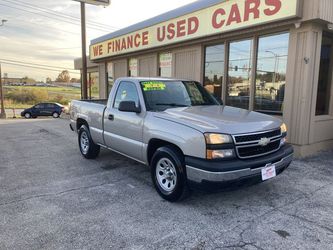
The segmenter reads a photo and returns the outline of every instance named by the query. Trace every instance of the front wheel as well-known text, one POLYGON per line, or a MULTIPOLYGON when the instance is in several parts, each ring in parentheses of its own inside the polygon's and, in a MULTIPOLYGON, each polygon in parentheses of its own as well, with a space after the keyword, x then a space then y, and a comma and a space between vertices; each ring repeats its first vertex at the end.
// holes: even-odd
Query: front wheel
POLYGON ((30 119, 31 118, 31 114, 29 113, 25 113, 24 116, 26 119, 30 119))
POLYGON ((88 130, 87 126, 83 125, 79 130, 78 136, 78 140, 80 151, 83 156, 88 159, 96 159, 99 154, 100 150, 100 146, 95 144, 92 139, 90 133, 89 128, 88 130))
POLYGON ((59 113, 55 112, 52 114, 53 118, 59 118, 59 113))
POLYGON ((156 189, 160 196, 166 200, 173 202, 184 198, 188 190, 186 183, 186 177, 182 154, 175 148, 170 146, 166 146, 158 149, 153 156, 151 163, 151 172, 152 180, 156 189))

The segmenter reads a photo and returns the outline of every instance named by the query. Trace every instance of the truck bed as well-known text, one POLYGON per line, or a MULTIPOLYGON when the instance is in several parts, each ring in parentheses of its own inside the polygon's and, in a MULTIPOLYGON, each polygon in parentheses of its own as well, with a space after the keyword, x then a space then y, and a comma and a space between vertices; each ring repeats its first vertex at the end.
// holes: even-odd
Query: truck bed
POLYGON ((104 113, 106 109, 107 101, 106 99, 94 99, 92 100, 75 100, 71 102, 71 107, 70 116, 71 122, 73 127, 75 127, 76 123, 79 119, 82 119, 88 123, 89 125, 92 137, 94 138, 96 143, 100 143, 103 144, 104 142, 103 134, 104 124, 103 117, 104 119, 104 113))

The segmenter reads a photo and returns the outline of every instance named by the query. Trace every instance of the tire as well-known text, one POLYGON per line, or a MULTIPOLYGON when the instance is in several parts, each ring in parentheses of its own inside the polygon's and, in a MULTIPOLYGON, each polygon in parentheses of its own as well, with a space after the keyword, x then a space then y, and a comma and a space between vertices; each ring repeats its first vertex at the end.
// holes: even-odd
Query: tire
POLYGON ((54 112, 52 115, 53 118, 59 118, 60 115, 58 114, 60 113, 54 112))
POLYGON ((158 193, 162 198, 171 202, 175 202, 185 198, 189 194, 188 192, 189 190, 187 186, 186 176, 183 157, 182 153, 174 147, 170 146, 166 146, 158 149, 154 154, 151 161, 151 174, 152 180, 156 189, 158 193))
POLYGON ((26 119, 30 119, 31 118, 31 114, 28 112, 24 114, 24 116, 26 119))
POLYGON ((100 146, 95 144, 92 139, 90 133, 90 132, 86 125, 82 125, 79 130, 78 137, 78 141, 81 154, 87 159, 96 159, 100 152, 100 146))

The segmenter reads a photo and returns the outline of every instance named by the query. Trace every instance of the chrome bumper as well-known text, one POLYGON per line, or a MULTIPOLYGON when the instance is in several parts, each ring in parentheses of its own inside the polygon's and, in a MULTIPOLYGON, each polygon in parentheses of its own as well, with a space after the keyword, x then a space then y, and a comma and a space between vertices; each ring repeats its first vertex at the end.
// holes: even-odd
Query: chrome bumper
POLYGON ((235 181, 239 179, 250 177, 258 175, 261 175, 261 170, 266 167, 270 165, 276 165, 276 171, 280 170, 288 166, 291 162, 293 158, 293 154, 291 154, 277 162, 269 163, 264 166, 258 168, 252 169, 249 168, 235 171, 221 172, 211 172, 199 169, 186 165, 187 177, 188 180, 198 183, 200 183, 203 181, 216 182, 235 181))

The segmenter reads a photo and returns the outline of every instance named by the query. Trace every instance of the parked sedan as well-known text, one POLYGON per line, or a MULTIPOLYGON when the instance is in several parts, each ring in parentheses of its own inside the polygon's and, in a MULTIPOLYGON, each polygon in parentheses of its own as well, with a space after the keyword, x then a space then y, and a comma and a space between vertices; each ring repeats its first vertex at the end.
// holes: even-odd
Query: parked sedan
POLYGON ((30 108, 26 109, 22 112, 21 111, 21 116, 27 118, 27 119, 31 118, 35 118, 39 116, 51 116, 54 118, 59 118, 59 117, 64 110, 64 106, 58 103, 40 103, 30 108))

